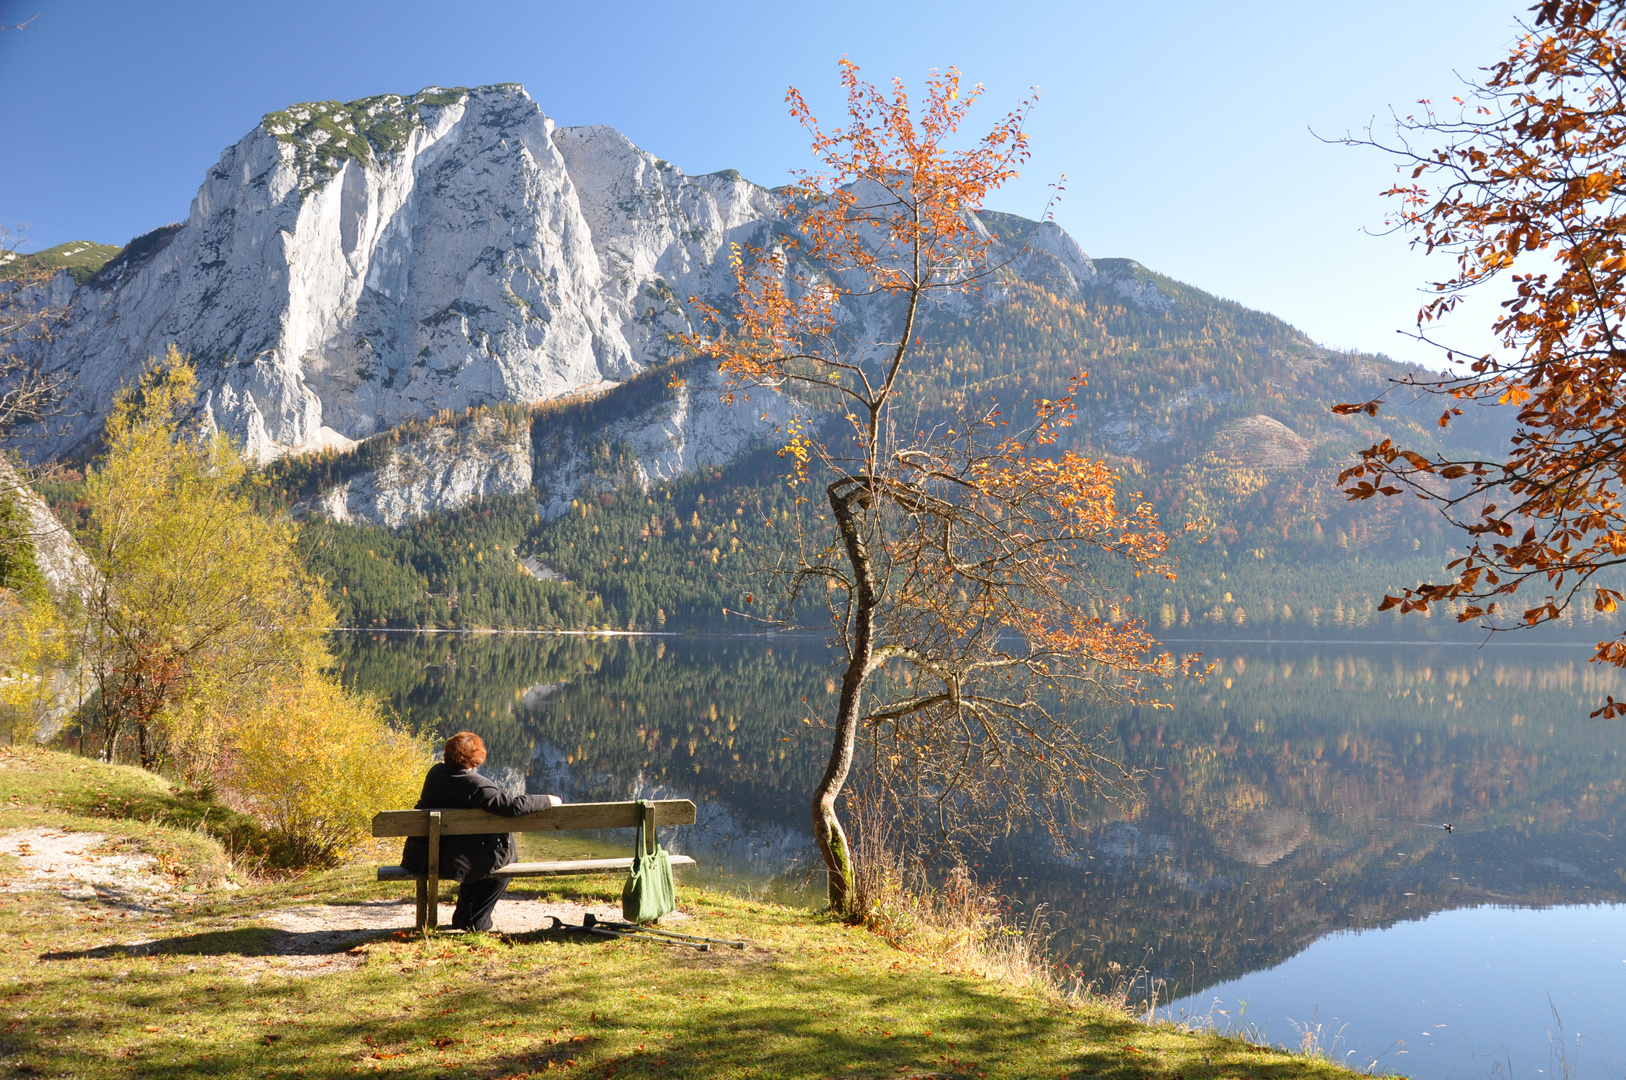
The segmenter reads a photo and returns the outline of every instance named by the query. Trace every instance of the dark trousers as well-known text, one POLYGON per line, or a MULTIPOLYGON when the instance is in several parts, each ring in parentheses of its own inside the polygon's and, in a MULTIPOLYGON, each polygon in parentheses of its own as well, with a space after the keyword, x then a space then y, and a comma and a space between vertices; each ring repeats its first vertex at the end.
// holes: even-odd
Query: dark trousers
POLYGON ((487 877, 463 882, 460 886, 451 924, 454 929, 489 931, 492 926, 492 912, 508 885, 508 879, 504 877, 487 877))

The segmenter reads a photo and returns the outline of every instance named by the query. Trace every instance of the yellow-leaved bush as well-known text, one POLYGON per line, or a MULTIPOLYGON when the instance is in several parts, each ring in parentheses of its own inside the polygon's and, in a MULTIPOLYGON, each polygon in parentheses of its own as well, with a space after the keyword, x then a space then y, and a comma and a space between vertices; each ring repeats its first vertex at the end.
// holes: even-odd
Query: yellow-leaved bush
POLYGON ((38 738, 45 721, 54 714, 65 713, 78 699, 70 638, 56 605, 47 597, 32 597, 19 601, 8 593, 0 602, 0 734, 13 744, 38 738))
POLYGON ((164 359, 150 361, 137 383, 118 392, 104 430, 105 452, 86 474, 84 497, 90 511, 88 549, 99 573, 85 596, 78 646, 97 687, 95 725, 103 753, 114 760, 133 752, 145 768, 176 774, 188 782, 208 782, 232 725, 210 725, 210 716, 235 714, 235 699, 275 680, 299 679, 335 620, 318 581, 306 570, 297 550, 297 525, 268 498, 255 467, 226 436, 203 428, 196 417, 197 376, 189 360, 171 347, 164 359))
POLYGON ((369 837, 371 817, 380 810, 411 806, 416 801, 424 774, 433 760, 428 742, 393 725, 375 699, 349 690, 311 664, 296 676, 271 678, 251 697, 239 698, 230 718, 231 748, 226 758, 223 779, 238 799, 263 820, 282 845, 286 859, 298 865, 336 865, 369 837))

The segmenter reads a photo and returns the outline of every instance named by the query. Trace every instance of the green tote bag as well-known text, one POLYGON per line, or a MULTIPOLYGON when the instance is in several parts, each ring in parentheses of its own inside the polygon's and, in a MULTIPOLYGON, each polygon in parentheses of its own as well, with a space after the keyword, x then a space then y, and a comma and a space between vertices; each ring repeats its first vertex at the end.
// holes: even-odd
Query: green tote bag
POLYGON ((630 922, 653 922, 675 909, 675 889, 669 855, 657 842, 653 820, 653 802, 640 801, 641 811, 636 854, 623 890, 622 902, 623 918, 630 922))

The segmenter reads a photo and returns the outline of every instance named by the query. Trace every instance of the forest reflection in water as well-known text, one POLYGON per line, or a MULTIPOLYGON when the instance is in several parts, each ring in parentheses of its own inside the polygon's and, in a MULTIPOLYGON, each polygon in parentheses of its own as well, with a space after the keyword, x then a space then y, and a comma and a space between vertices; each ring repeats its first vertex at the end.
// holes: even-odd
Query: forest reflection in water
MULTIPOLYGON (((1202 684, 1180 683, 1166 696, 1174 708, 1087 710, 1082 721, 1109 734, 1111 752, 1148 771, 1139 803, 1078 822, 1065 853, 1042 837, 1016 837, 976 861, 1020 907, 1046 910, 1063 956, 1085 977, 1109 983, 1117 972, 1143 971, 1166 1001, 1277 964, 1330 932, 1386 926, 1448 909, 1490 904, 1535 907, 1626 901, 1626 785, 1620 724, 1587 717, 1607 693, 1626 696, 1622 675, 1586 663, 1580 647, 1404 645, 1207 645, 1217 668, 1202 684)), ((828 748, 816 721, 829 715, 836 684, 827 652, 819 638, 374 635, 342 636, 335 647, 347 681, 380 694, 413 723, 481 732, 493 751, 487 770, 505 781, 582 800, 661 792, 694 799, 702 808, 698 827, 679 831, 676 843, 725 880, 814 889, 807 802, 828 748)))

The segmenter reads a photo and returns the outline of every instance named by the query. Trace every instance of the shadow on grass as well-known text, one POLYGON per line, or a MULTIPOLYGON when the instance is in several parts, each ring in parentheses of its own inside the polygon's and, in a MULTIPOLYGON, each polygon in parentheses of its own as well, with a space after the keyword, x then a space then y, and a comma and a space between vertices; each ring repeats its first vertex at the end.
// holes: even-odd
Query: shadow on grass
MULTIPOLYGON (((346 1020, 339 1010, 259 1038, 256 1044, 234 1046, 204 1057, 178 1041, 140 1059, 139 1072, 143 1077, 180 1078, 213 1073, 259 1075, 295 1068, 341 1071, 341 1066, 383 1067, 396 1075, 435 1077, 454 1072, 504 1078, 571 1068, 595 1077, 709 1077, 719 1075, 763 1075, 795 1080, 832 1077, 927 1077, 975 1080, 982 1074, 1072 1076, 1098 1071, 1126 1077, 1155 1075, 1156 1069, 1091 1068, 1089 1057, 1065 1052, 1077 1043, 1060 1039, 1071 1022, 1064 1014, 995 1019, 999 1009, 1011 1009, 1011 999, 965 987, 952 989, 937 1004, 954 1014, 930 1036, 890 1031, 908 1026, 910 994, 903 992, 895 999, 868 997, 862 988, 797 977, 782 986, 783 991, 804 999, 827 989, 839 997, 858 991, 846 1011, 827 1016, 790 1004, 762 1004, 715 1009, 681 1019, 644 1013, 621 992, 591 993, 578 985, 569 993, 540 988, 523 1004, 494 1002, 476 986, 434 998, 435 1014, 406 1021, 396 1016, 346 1020), (560 1025, 555 1034, 527 1036, 520 1045, 482 1052, 484 1022, 518 1014, 560 1025), (670 1039, 661 1039, 655 1029, 680 1024, 670 1039), (1054 1046, 1058 1056, 1046 1058, 1044 1047, 1054 1046), (1018 1058, 1033 1063, 1012 1071, 1018 1058)), ((726 973, 719 972, 718 991, 727 989, 726 973)), ((278 994, 298 994, 301 986, 278 994)))
MULTIPOLYGON (((292 931, 266 927, 245 927, 163 938, 134 944, 113 944, 78 950, 55 950, 39 954, 40 961, 102 960, 170 956, 238 956, 242 957, 319 956, 341 953, 370 942, 415 937, 416 932, 372 927, 306 931, 292 931)), ((534 944, 546 941, 557 944, 603 945, 616 939, 567 928, 560 930, 541 930, 501 937, 514 944, 534 944)), ((441 932, 430 939, 451 943, 465 937, 462 931, 441 932)))
MULTIPOLYGON (((202 973, 189 983, 172 968, 134 964, 113 992, 154 1021, 115 1040, 61 1037, 100 1030, 92 1009, 61 1019, 52 1033, 20 1028, 17 1059, 36 1072, 153 1077, 262 1076, 299 1069, 314 1077, 380 1068, 394 1075, 429 1078, 455 1074, 497 1078, 572 1069, 595 1078, 761 1076, 792 1079, 906 1077, 975 1080, 988 1076, 1100 1077, 1115 1080, 1299 1080, 1338 1072, 1311 1062, 1276 1060, 1212 1036, 1154 1035, 1123 1016, 1053 1007, 1012 996, 996 984, 924 973, 899 977, 796 968, 788 962, 767 970, 726 966, 682 973, 652 949, 649 964, 581 970, 611 940, 553 930, 506 936, 510 962, 491 965, 492 947, 471 935, 468 967, 429 967, 461 951, 450 937, 448 949, 393 956, 338 978, 288 980, 259 986, 202 973), (223 1036, 209 1045, 171 1020, 200 1018, 223 1036), (673 1001, 663 1006, 644 997, 667 978, 673 1001), (111 1069, 96 1054, 121 1055, 111 1069)), ((144 946, 153 955, 287 955, 287 948, 315 947, 314 936, 251 928, 171 938, 144 946)), ((76 994, 89 973, 82 966, 44 964, 35 975, 76 994)), ((128 958, 129 949, 53 954, 52 959, 128 958)))
POLYGON ((392 932, 373 929, 363 930, 294 932, 262 927, 248 927, 172 937, 136 944, 115 944, 80 950, 60 950, 39 954, 42 961, 113 959, 156 956, 314 956, 343 952, 359 944, 392 936, 392 932))

